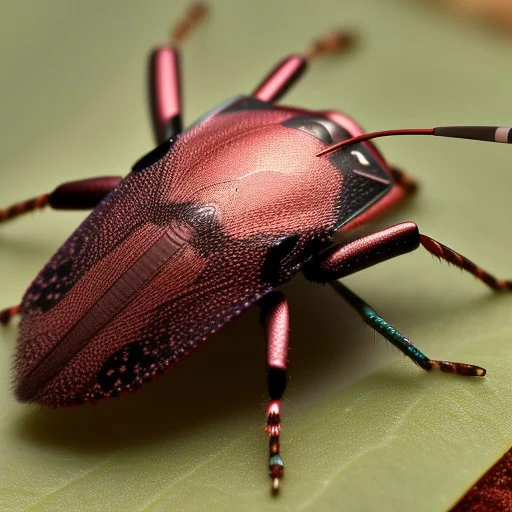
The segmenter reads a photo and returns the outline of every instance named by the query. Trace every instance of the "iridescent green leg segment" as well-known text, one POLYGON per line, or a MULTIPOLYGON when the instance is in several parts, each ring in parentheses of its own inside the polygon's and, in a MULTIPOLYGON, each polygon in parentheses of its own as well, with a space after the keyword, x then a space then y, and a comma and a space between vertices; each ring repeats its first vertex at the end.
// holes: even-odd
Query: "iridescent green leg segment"
POLYGON ((346 287, 336 280, 329 283, 359 314, 366 323, 378 332, 423 369, 428 371, 435 367, 439 368, 443 372, 469 376, 483 376, 487 373, 485 369, 475 365, 463 363, 435 360, 430 359, 413 345, 411 341, 400 333, 375 312, 375 310, 359 297, 346 287))

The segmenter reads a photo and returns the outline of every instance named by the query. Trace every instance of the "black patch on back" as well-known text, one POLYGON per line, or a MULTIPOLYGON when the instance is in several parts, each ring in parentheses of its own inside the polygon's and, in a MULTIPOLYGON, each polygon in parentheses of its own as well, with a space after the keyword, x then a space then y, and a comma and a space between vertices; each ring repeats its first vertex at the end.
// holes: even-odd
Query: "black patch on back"
POLYGON ((268 283, 271 285, 277 285, 281 280, 281 268, 282 262, 294 249, 300 237, 296 235, 292 235, 290 236, 284 236, 280 238, 272 245, 268 251, 261 270, 263 282, 268 283))
POLYGON ((252 97, 243 97, 230 105, 225 109, 220 112, 223 113, 229 113, 241 111, 252 110, 272 110, 276 108, 270 103, 264 102, 259 100, 252 97))
POLYGON ((343 177, 343 182, 338 205, 338 222, 334 229, 338 229, 344 224, 351 220, 388 192, 393 186, 393 179, 376 160, 372 153, 361 144, 354 144, 333 153, 328 156, 331 163, 339 170, 343 177), (360 152, 370 165, 362 165, 351 152, 360 152))
POLYGON ((153 165, 166 156, 169 151, 174 144, 178 138, 175 138, 167 140, 139 159, 132 167, 131 172, 139 172, 153 165))
POLYGON ((110 396, 116 396, 121 392, 137 388, 150 380, 155 373, 159 373, 165 369, 161 362, 167 359, 172 359, 173 355, 168 336, 165 335, 156 339, 146 339, 130 343, 120 348, 105 361, 97 375, 97 381, 104 393, 110 396))
POLYGON ((311 135, 320 140, 327 145, 332 143, 332 138, 327 128, 315 120, 310 116, 297 116, 284 121, 281 126, 283 126, 300 130, 311 135))

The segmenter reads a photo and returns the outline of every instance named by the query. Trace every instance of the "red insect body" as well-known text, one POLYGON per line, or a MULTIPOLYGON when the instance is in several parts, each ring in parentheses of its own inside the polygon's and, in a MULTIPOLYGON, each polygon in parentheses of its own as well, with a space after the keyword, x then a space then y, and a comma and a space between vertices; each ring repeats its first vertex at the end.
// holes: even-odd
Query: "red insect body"
POLYGON ((16 394, 21 400, 56 406, 100 399, 133 390, 185 356, 219 328, 277 286, 290 279, 337 230, 393 189, 390 171, 369 143, 354 147, 355 155, 320 159, 314 155, 329 144, 358 133, 345 117, 272 106, 250 98, 239 98, 189 129, 179 139, 160 150, 161 156, 144 169, 138 166, 90 215, 43 269, 22 299, 20 336, 16 361, 16 394))
MULTIPOLYGON (((289 329, 288 305, 283 294, 273 290, 302 270, 310 281, 329 282, 366 322, 424 370, 436 369, 461 375, 484 376, 486 370, 476 365, 430 359, 337 279, 421 247, 473 275, 495 290, 512 290, 512 281, 497 279, 454 250, 421 233, 414 222, 405 222, 339 245, 330 246, 336 231, 346 232, 382 213, 415 190, 415 182, 402 172, 389 166, 369 138, 392 134, 425 134, 512 143, 512 127, 450 127, 365 133, 353 119, 334 111, 317 112, 274 105, 306 68, 307 58, 293 55, 281 61, 250 96, 231 99, 208 113, 182 133, 179 60, 176 48, 162 47, 152 53, 150 68, 151 109, 156 140, 163 143, 136 163, 127 178, 107 177, 62 184, 51 193, 0 210, 0 223, 40 207, 95 209, 42 269, 23 297, 21 306, 0 311, 0 324, 20 312, 21 321, 15 368, 15 393, 20 400, 51 406, 62 406, 99 400, 134 390, 179 361, 237 315, 257 303, 261 306, 267 344, 267 383, 269 399, 266 422, 269 439, 269 471, 275 493, 285 470, 280 453, 281 398, 285 390, 289 329)), ((346 49, 351 39, 339 33, 322 38, 306 53, 311 57, 346 49)), ((173 36, 176 44, 204 13, 204 6, 194 5, 173 36)))

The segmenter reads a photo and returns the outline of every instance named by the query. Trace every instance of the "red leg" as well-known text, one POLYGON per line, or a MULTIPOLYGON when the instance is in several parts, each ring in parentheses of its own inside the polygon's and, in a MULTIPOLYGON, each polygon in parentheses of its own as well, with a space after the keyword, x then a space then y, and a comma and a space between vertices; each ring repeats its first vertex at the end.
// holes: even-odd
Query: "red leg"
POLYGON ((270 402, 267 411, 266 425, 265 429, 269 436, 269 468, 272 481, 272 491, 277 494, 284 471, 284 467, 280 453, 280 411, 281 399, 286 387, 287 377, 287 357, 289 341, 289 318, 288 305, 284 296, 278 292, 273 292, 261 301, 262 312, 261 319, 264 326, 267 345, 267 383, 270 402))
POLYGON ((285 58, 277 64, 258 86, 251 95, 260 101, 271 102, 278 101, 302 75, 306 69, 308 61, 318 57, 343 52, 351 46, 352 38, 344 33, 333 32, 314 42, 309 49, 307 49, 304 56, 298 55, 292 55, 285 58))
POLYGON ((451 249, 428 237, 420 234, 416 225, 411 222, 405 222, 359 239, 342 246, 334 246, 323 252, 305 268, 306 277, 312 280, 322 282, 330 282, 337 292, 351 304, 361 316, 365 322, 382 335, 425 370, 431 370, 434 366, 445 372, 469 376, 484 376, 486 369, 470 364, 430 359, 419 351, 410 340, 402 335, 382 318, 365 302, 336 280, 385 260, 410 252, 421 245, 437 257, 442 258, 470 273, 495 290, 505 290, 512 289, 512 281, 499 280, 451 249))
POLYGON ((256 88, 251 95, 260 101, 271 102, 278 101, 301 76, 305 71, 307 67, 307 60, 303 57, 299 55, 291 55, 279 62, 256 88))
POLYGON ((416 223, 406 222, 379 231, 355 240, 344 245, 336 245, 329 248, 313 259, 304 269, 305 276, 312 281, 325 282, 336 280, 397 256, 410 252, 418 247, 420 243, 420 236, 416 223))
POLYGON ((433 255, 450 263, 472 274, 491 288, 497 291, 503 291, 512 290, 512 281, 502 279, 498 279, 490 274, 462 255, 431 238, 425 235, 420 235, 420 242, 423 247, 433 255))
POLYGON ((4 209, 0 209, 0 223, 11 219, 28 212, 45 207, 47 205, 55 209, 92 209, 109 193, 118 185, 122 178, 115 175, 115 177, 104 177, 73 181, 64 183, 55 189, 52 193, 42 195, 34 199, 19 203, 13 205, 4 209))
POLYGON ((338 279, 381 262, 411 251, 422 245, 430 253, 470 273, 493 289, 499 291, 512 289, 512 281, 496 278, 460 254, 425 235, 420 234, 416 225, 412 222, 404 222, 374 233, 341 246, 337 245, 327 249, 311 262, 305 269, 306 276, 313 280, 324 282, 338 279))
POLYGON ((197 2, 190 6, 183 20, 177 24, 171 34, 170 45, 157 48, 151 53, 149 71, 149 89, 153 129, 155 139, 158 145, 179 134, 182 130, 182 111, 181 88, 179 55, 177 48, 189 34, 192 29, 204 16, 207 8, 202 4, 197 2))
POLYGON ((0 324, 5 325, 7 325, 13 317, 19 314, 20 306, 18 305, 13 307, 0 311, 0 324))
POLYGON ((179 57, 177 49, 166 46, 154 50, 150 56, 149 85, 152 122, 155 140, 158 145, 180 133, 182 129, 180 80, 179 57))
POLYGON ((0 223, 7 221, 23 214, 29 212, 33 211, 37 209, 41 209, 48 205, 49 194, 44 194, 35 198, 22 202, 14 204, 6 208, 0 209, 0 223))

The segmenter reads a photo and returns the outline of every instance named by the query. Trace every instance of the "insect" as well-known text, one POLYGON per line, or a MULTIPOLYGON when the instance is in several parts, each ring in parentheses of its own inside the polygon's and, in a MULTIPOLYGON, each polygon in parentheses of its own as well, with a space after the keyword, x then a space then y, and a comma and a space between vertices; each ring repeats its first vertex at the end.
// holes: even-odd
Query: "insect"
POLYGON ((269 466, 273 492, 277 492, 284 472, 280 446, 281 400, 286 387, 289 317, 286 297, 275 289, 301 271, 312 281, 328 283, 375 329, 424 370, 434 369, 467 376, 484 376, 486 370, 476 365, 430 359, 337 279, 420 247, 468 272, 495 290, 510 290, 512 282, 495 278, 458 253, 421 233, 412 221, 392 226, 343 244, 333 244, 335 233, 346 233, 389 209, 414 192, 415 182, 403 172, 389 165, 370 139, 386 135, 431 135, 511 142, 510 127, 457 127, 365 133, 353 119, 335 111, 312 111, 276 103, 305 70, 309 60, 321 55, 340 52, 350 44, 348 38, 337 33, 323 38, 302 56, 294 55, 281 60, 250 95, 231 98, 182 130, 179 59, 177 47, 205 10, 195 4, 184 22, 178 25, 172 44, 153 51, 150 64, 151 108, 157 147, 135 164, 127 177, 96 178, 62 184, 49 194, 0 210, 0 220, 6 221, 28 211, 48 206, 61 209, 95 208, 44 267, 27 290, 20 305, 0 312, 0 320, 5 324, 19 312, 21 318, 15 368, 15 393, 19 400, 53 407, 88 403, 133 391, 181 360, 232 319, 254 305, 259 305, 268 347, 267 366, 269 403, 266 415, 266 429, 269 439, 269 466))

